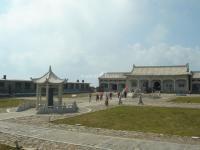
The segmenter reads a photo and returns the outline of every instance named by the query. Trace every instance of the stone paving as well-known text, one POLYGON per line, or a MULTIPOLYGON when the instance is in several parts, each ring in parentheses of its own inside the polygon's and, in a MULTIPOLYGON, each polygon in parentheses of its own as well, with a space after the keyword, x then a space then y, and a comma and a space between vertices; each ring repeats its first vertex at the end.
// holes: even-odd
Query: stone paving
POLYGON ((182 149, 200 150, 200 146, 198 145, 181 144, 164 142, 145 140, 133 139, 108 136, 98 135, 86 133, 82 133, 57 129, 47 128, 30 125, 25 125, 0 121, 0 132, 7 133, 7 134, 16 135, 34 138, 43 140, 52 141, 69 144, 84 146, 93 148, 104 149, 125 150, 131 150, 135 149, 144 150, 148 149, 151 150, 160 150, 164 149, 171 150, 184 150, 182 149))
MULTIPOLYGON (((121 149, 119 150, 128 149, 132 149, 139 150, 146 149, 151 150, 164 149, 169 150, 171 149, 176 150, 189 149, 200 150, 200 141, 194 142, 194 140, 190 142, 184 142, 184 140, 189 141, 189 138, 182 139, 181 138, 182 142, 176 142, 176 140, 162 140, 163 135, 160 141, 158 135, 154 136, 157 138, 150 138, 153 134, 150 134, 149 138, 144 139, 131 135, 140 135, 136 132, 133 134, 123 131, 113 131, 106 129, 99 129, 97 133, 95 129, 89 129, 85 127, 65 126, 62 128, 49 124, 48 121, 49 115, 35 115, 35 111, 36 110, 32 109, 24 112, 20 112, 0 113, 0 143, 6 143, 1 141, 6 139, 1 137, 7 137, 7 143, 11 146, 14 138, 9 138, 9 136, 14 137, 17 139, 21 138, 22 142, 26 141, 27 144, 23 143, 24 145, 32 147, 36 147, 37 144, 40 149, 47 149, 51 147, 54 149, 121 149), (35 141, 35 145, 31 144, 31 141, 35 141), (120 133, 125 133, 124 136, 120 133)), ((78 105, 80 108, 80 112, 75 114, 57 115, 53 115, 52 119, 63 118, 89 112, 90 111, 94 111, 107 108, 104 105, 104 101, 97 101, 93 100, 90 104, 87 97, 82 97, 84 98, 79 98, 78 105)), ((154 106, 173 107, 196 108, 200 108, 200 104, 176 104, 167 101, 175 96, 173 95, 163 95, 161 99, 153 99, 145 96, 143 99, 144 105, 154 106)), ((138 105, 138 98, 128 98, 123 100, 123 104, 128 105, 138 105)), ((118 102, 117 98, 110 101, 110 107, 114 107, 117 106, 118 102)), ((63 101, 67 103, 76 100, 67 98, 63 101)), ((140 133, 143 135, 148 137, 148 134, 140 133)), ((173 138, 176 139, 176 137, 172 136, 173 138)))
POLYGON ((14 118, 22 117, 35 115, 36 114, 36 110, 35 109, 31 109, 23 112, 14 112, 4 113, 0 113, 0 120, 4 120, 14 118))

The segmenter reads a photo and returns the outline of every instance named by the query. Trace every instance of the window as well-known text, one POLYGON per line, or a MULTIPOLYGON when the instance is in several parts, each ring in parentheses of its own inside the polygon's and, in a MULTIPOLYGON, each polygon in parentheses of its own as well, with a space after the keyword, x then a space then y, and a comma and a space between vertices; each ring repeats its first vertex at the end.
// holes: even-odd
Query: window
POLYGON ((86 83, 86 89, 90 88, 89 87, 88 83, 87 85, 86 83))
POLYGON ((25 89, 30 89, 31 88, 31 84, 29 83, 25 83, 25 89))
POLYGON ((71 84, 70 87, 70 89, 73 89, 74 88, 74 84, 71 84))
POLYGON ((184 87, 186 85, 182 83, 181 84, 180 82, 178 86, 180 87, 184 87))
POLYGON ((65 84, 65 88, 68 89, 68 84, 65 84))
POLYGON ((76 84, 76 89, 79 89, 79 84, 76 84))
POLYGON ((172 84, 166 84, 166 87, 172 87, 172 84))
POLYGON ((81 89, 84 89, 84 84, 81 84, 81 89))
POLYGON ((108 88, 108 84, 105 83, 103 86, 105 87, 103 88, 108 88))
POLYGON ((5 84, 4 82, 0 82, 0 88, 4 88, 5 84))
POLYGON ((121 84, 121 88, 125 88, 125 84, 121 84))
POLYGON ((21 82, 17 82, 15 85, 16 89, 20 89, 22 86, 21 82))
POLYGON ((137 85, 137 81, 135 80, 134 79, 131 83, 132 88, 133 87, 136 87, 137 85))

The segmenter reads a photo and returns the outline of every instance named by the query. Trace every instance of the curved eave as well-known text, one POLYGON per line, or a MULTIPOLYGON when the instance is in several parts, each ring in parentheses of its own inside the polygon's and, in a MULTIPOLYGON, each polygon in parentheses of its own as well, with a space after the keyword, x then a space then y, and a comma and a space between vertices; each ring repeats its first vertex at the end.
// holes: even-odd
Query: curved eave
POLYGON ((125 78, 105 78, 101 77, 103 78, 98 78, 99 80, 103 80, 101 79, 106 80, 112 79, 119 80, 126 80, 126 76, 125 78))
POLYGON ((192 75, 189 73, 187 74, 129 74, 125 76, 177 76, 188 75, 192 75))
POLYGON ((34 78, 36 79, 31 79, 34 83, 39 84, 48 84, 46 83, 51 84, 63 84, 67 82, 67 80, 65 79, 61 80, 63 79, 52 81, 48 79, 42 81, 38 80, 41 78, 34 78))

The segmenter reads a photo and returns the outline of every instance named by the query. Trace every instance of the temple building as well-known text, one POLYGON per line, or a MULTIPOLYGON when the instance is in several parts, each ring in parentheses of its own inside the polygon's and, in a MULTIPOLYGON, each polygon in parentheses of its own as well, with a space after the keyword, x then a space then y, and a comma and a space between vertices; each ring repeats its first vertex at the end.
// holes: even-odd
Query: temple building
POLYGON ((135 91, 133 90, 139 89, 143 92, 162 91, 160 92, 169 93, 190 93, 188 92, 196 93, 200 93, 200 72, 194 71, 190 71, 189 66, 189 64, 184 65, 170 66, 137 66, 133 65, 132 71, 128 72, 111 72, 105 73, 101 76, 99 78, 99 88, 105 91, 120 91, 126 88, 130 91, 135 91))

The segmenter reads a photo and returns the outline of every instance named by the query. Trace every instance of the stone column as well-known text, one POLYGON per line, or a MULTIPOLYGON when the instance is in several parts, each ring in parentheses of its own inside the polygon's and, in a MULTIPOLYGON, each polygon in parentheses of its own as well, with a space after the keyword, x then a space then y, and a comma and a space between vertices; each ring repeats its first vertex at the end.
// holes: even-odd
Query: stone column
POLYGON ((163 88, 164 90, 163 85, 163 80, 162 79, 160 80, 161 86, 161 90, 163 93, 163 88))
POLYGON ((131 80, 129 79, 130 80, 126 80, 125 83, 125 89, 126 87, 127 86, 128 86, 128 90, 131 90, 132 89, 131 84, 131 80))
POLYGON ((138 84, 138 89, 140 89, 140 80, 139 79, 137 80, 138 84))
POLYGON ((39 99, 39 85, 37 83, 36 88, 36 109, 38 109, 39 99))
POLYGON ((119 84, 120 86, 119 82, 115 83, 117 84, 117 91, 119 91, 119 84))
POLYGON ((62 84, 60 84, 58 88, 58 95, 59 105, 62 105, 62 91, 63 93, 62 89, 63 91, 62 84))
POLYGON ((176 92, 176 80, 172 80, 174 81, 174 92, 176 92))
POLYGON ((42 94, 41 96, 42 90, 42 89, 40 85, 37 87, 39 88, 38 93, 39 91, 38 97, 39 95, 39 104, 41 104, 41 100, 43 100, 41 98, 42 94))
POLYGON ((151 81, 152 80, 148 79, 148 88, 151 88, 151 81))
POLYGON ((108 80, 108 91, 110 91, 110 82, 108 80))
POLYGON ((48 106, 49 93, 49 86, 47 82, 46 87, 46 100, 48 106))
POLYGON ((186 89, 187 87, 186 92, 189 93, 189 81, 190 80, 186 79, 186 89))

